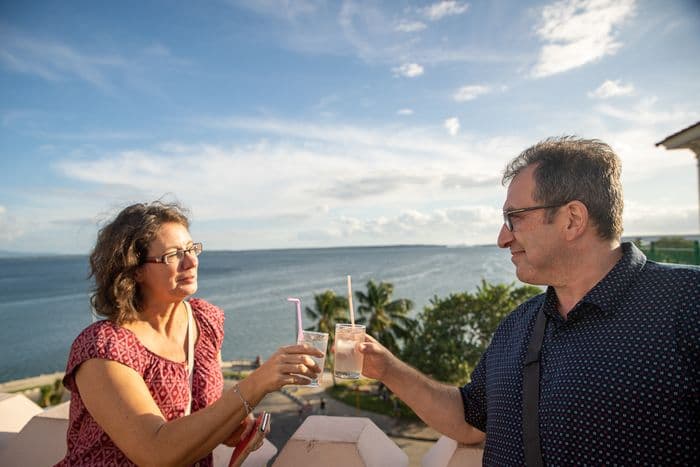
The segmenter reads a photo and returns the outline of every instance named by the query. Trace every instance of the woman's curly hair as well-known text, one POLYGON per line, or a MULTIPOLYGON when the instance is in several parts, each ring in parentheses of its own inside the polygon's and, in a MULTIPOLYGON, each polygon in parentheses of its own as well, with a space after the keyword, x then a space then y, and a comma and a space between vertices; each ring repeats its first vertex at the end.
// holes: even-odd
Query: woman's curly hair
POLYGON ((90 276, 94 278, 95 284, 90 298, 91 304, 97 314, 119 324, 132 321, 136 318, 142 303, 141 292, 135 278, 137 269, 144 264, 150 243, 154 240, 162 225, 168 223, 178 223, 189 229, 189 220, 184 209, 178 204, 155 201, 151 203, 138 203, 124 208, 116 217, 99 231, 96 244, 90 256, 90 276))

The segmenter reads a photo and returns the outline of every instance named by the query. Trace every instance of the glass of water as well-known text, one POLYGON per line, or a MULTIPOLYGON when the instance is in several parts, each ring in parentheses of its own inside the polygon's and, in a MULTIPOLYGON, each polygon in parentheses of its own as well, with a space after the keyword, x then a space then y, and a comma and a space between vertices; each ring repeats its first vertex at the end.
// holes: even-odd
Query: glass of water
POLYGON ((310 380, 309 386, 314 387, 318 387, 323 373, 325 363, 325 359, 329 334, 320 332, 308 331, 304 330, 302 337, 297 343, 299 344, 306 343, 310 344, 317 349, 323 352, 323 357, 320 358, 311 356, 312 358, 318 365, 321 369, 321 371, 316 378, 310 380))

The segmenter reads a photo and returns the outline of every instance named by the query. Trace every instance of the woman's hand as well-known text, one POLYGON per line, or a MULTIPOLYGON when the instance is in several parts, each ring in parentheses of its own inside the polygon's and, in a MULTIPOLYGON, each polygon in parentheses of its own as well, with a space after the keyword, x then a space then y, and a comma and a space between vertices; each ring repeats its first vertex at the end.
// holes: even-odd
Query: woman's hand
POLYGON ((278 390, 283 386, 292 384, 299 385, 304 385, 309 383, 311 379, 316 377, 322 370, 311 357, 322 358, 324 354, 319 350, 308 344, 296 344, 280 348, 257 369, 252 372, 250 376, 254 377, 264 389, 266 393, 278 390))
POLYGON ((233 447, 242 439, 244 439, 251 431, 254 427, 255 423, 255 419, 252 413, 247 416, 247 417, 242 420, 240 424, 223 443, 228 446, 233 447))
POLYGON ((269 433, 271 429, 271 422, 268 422, 267 426, 265 430, 259 440, 253 447, 253 451, 257 450, 261 447, 262 447, 264 441, 264 437, 265 439, 269 433))

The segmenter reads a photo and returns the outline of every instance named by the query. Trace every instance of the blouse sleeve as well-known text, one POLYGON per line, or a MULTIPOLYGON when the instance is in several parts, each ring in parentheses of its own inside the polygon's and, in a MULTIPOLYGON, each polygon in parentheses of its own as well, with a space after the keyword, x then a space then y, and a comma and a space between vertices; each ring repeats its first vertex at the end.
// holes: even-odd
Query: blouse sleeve
POLYGON ((192 298, 189 302, 198 321, 202 334, 209 340, 211 344, 217 351, 221 349, 224 338, 224 313, 222 309, 202 299, 192 298))
POLYGON ((63 382, 64 386, 72 391, 76 391, 74 376, 77 369, 85 361, 96 358, 115 361, 133 369, 143 376, 144 368, 144 362, 139 353, 141 345, 134 334, 108 321, 99 321, 84 329, 73 342, 70 352, 63 382))

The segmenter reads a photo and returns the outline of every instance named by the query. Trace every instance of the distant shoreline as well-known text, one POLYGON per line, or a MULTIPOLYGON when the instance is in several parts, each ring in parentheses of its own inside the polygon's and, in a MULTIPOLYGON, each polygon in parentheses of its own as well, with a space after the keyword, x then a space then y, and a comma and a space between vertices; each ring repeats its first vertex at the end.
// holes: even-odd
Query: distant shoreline
MULTIPOLYGON (((65 372, 55 372, 53 373, 42 374, 30 377, 7 381, 0 383, 0 393, 16 393, 36 390, 42 386, 49 384, 53 384, 57 379, 62 379, 65 372)), ((253 359, 239 359, 233 360, 222 361, 221 366, 222 370, 239 371, 243 371, 250 370, 255 368, 255 363, 253 359)))
MULTIPOLYGON (((462 248, 497 247, 495 240, 498 232, 494 232, 494 240, 492 243, 464 244, 459 243, 451 244, 398 244, 378 245, 318 246, 283 248, 255 248, 239 250, 231 249, 210 249, 205 251, 221 253, 245 253, 285 251, 310 251, 329 250, 399 248, 462 248)), ((21 252, 0 250, 0 259, 20 259, 43 258, 78 257, 87 257, 89 253, 66 253, 44 252, 21 252)), ((664 237, 682 237, 691 240, 700 240, 700 233, 668 233, 666 234, 626 234, 622 236, 622 241, 632 241, 639 239, 650 241, 654 241, 664 237)))

